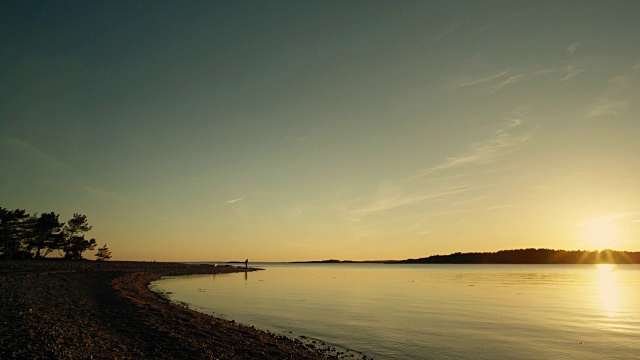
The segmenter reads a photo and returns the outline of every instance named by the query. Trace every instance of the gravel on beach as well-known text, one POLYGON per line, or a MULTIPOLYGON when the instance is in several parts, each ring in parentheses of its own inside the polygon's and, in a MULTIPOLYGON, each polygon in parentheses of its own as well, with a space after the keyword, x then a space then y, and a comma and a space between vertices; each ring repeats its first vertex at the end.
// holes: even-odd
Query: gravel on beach
POLYGON ((308 348, 302 342, 203 314, 172 303, 149 289, 147 285, 161 276, 242 272, 248 270, 233 266, 196 265, 175 263, 139 262, 49 261, 0 261, 0 358, 49 359, 69 358, 96 359, 318 359, 336 358, 325 352, 308 348))

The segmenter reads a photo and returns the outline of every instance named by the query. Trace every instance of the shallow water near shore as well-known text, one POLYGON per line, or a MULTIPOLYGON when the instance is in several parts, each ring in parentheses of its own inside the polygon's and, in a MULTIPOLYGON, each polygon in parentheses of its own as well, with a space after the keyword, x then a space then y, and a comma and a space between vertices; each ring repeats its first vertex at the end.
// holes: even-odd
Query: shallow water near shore
POLYGON ((634 359, 640 350, 640 265, 396 265, 374 264, 291 264, 265 263, 252 265, 266 270, 244 273, 163 278, 151 284, 152 290, 165 293, 173 301, 184 303, 195 310, 280 334, 315 338, 340 348, 357 350, 373 359, 551 359, 634 359))

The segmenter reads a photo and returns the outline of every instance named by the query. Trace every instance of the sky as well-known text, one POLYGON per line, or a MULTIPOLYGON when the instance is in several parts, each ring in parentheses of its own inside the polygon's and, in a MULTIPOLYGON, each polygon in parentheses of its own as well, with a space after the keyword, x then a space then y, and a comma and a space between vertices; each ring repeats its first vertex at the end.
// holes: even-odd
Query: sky
POLYGON ((0 3, 0 207, 36 213, 55 211, 66 221, 75 213, 85 214, 93 228, 87 235, 108 246, 114 259, 157 261, 284 261, 332 259, 368 260, 417 258, 435 254, 525 248, 640 250, 640 1, 301 1, 4 1, 0 3))

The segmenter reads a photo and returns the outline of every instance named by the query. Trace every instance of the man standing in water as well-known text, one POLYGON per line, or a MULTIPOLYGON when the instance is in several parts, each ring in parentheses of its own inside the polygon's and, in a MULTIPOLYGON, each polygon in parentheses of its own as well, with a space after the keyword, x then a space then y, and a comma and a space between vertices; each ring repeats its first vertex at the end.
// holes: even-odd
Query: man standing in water
POLYGON ((245 262, 245 268, 248 268, 248 259, 246 259, 245 262))

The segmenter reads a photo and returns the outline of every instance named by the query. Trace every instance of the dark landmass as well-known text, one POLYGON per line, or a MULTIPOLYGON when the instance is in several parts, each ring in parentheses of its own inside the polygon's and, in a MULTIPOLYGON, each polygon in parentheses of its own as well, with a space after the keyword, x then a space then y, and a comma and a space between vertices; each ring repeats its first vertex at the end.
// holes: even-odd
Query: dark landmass
POLYGON ((423 258, 395 261, 389 263, 406 264, 597 264, 601 263, 614 264, 640 264, 640 252, 634 252, 607 250, 597 251, 588 251, 578 250, 574 251, 545 249, 531 249, 502 250, 497 252, 489 252, 455 253, 447 255, 435 255, 423 258))
POLYGON ((289 262, 292 263, 311 263, 309 264, 318 263, 370 263, 385 263, 394 262, 394 260, 366 260, 362 261, 344 260, 328 259, 330 260, 303 261, 299 261, 289 262))
POLYGON ((88 359, 317 359, 338 358, 324 349, 320 350, 313 344, 306 345, 299 340, 277 335, 203 314, 175 304, 150 290, 147 285, 162 276, 253 271, 257 269, 222 266, 145 262, 114 262, 34 260, 12 261, 0 261, 0 358, 39 359, 77 358, 88 359))
POLYGON ((328 259, 330 260, 326 260, 308 261, 295 261, 290 263, 353 263, 357 261, 348 260, 344 260, 328 259))
POLYGON ((613 250, 591 251, 576 250, 574 251, 531 248, 527 249, 503 250, 496 252, 487 252, 455 253, 447 255, 435 255, 418 259, 362 261, 340 260, 335 259, 311 261, 298 261, 290 263, 316 263, 325 264, 372 263, 395 264, 597 264, 601 263, 614 264, 640 264, 640 252, 617 251, 613 250))

